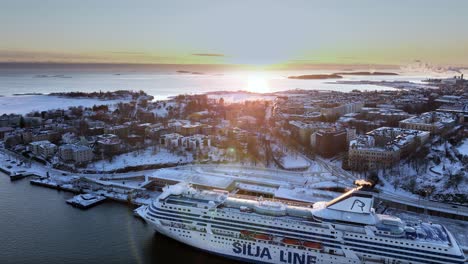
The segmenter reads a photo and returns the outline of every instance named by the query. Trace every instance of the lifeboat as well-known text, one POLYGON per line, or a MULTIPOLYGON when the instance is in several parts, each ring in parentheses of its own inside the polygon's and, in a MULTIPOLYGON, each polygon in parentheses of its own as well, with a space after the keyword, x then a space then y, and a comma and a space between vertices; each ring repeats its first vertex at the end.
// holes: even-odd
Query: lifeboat
POLYGON ((253 232, 246 230, 242 230, 241 229, 240 234, 245 236, 249 236, 253 235, 253 232))
POLYGON ((270 241, 274 238, 270 235, 264 234, 258 233, 253 236, 255 239, 262 240, 270 241))
POLYGON ((288 238, 284 238, 282 239, 282 243, 283 243, 287 245, 296 245, 294 246, 302 245, 301 241, 296 239, 288 238))
POLYGON ((317 242, 305 241, 303 244, 303 246, 308 248, 315 249, 322 249, 322 244, 317 242))

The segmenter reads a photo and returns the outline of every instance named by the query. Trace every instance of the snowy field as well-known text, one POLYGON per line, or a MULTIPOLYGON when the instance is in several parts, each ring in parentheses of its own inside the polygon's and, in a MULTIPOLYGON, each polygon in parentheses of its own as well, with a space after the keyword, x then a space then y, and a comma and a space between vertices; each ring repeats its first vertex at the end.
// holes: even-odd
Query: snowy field
POLYGON ((128 166, 150 165, 157 164, 174 163, 181 162, 181 163, 194 161, 190 153, 186 156, 181 156, 174 153, 170 153, 167 149, 161 148, 154 155, 151 147, 143 151, 136 151, 128 153, 115 156, 111 163, 107 160, 102 160, 92 163, 88 165, 87 169, 92 169, 97 170, 106 171, 124 168, 128 166))
POLYGON ((94 105, 100 105, 105 104, 109 105, 114 104, 124 100, 110 100, 88 99, 77 99, 43 95, 24 95, 20 96, 10 96, 0 97, 0 114, 8 114, 13 113, 20 114, 24 114, 28 113, 32 111, 43 111, 51 109, 66 108, 73 106, 78 106, 91 107, 94 105))
POLYGON ((463 143, 459 146, 457 148, 458 152, 463 155, 466 156, 468 156, 468 139, 464 139, 463 143))
POLYGON ((306 160, 300 155, 295 155, 287 153, 284 157, 283 156, 280 160, 281 165, 286 169, 290 170, 301 169, 306 169, 310 167, 310 163, 306 160))

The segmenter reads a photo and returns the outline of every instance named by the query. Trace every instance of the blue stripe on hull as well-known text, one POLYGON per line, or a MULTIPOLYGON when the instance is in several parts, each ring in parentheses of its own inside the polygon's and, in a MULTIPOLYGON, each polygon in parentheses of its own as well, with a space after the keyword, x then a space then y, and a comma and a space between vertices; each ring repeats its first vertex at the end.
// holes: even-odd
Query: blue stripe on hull
POLYGON ((198 247, 198 249, 215 255, 231 259, 235 260, 249 263, 262 264, 270 264, 273 262, 266 262, 258 261, 246 258, 231 256, 233 255, 227 255, 219 253, 207 251, 208 250, 199 249, 198 247))

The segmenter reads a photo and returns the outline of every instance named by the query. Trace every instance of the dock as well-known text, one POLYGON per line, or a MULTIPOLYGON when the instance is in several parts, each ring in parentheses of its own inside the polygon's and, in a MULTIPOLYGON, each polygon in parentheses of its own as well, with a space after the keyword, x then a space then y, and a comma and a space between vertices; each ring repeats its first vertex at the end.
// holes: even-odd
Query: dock
POLYGON ((30 181, 30 184, 35 185, 46 187, 54 189, 60 189, 60 188, 59 184, 52 180, 45 178, 42 178, 38 179, 34 179, 30 181))
POLYGON ((77 195, 70 199, 66 200, 66 203, 70 204, 75 207, 77 207, 81 209, 87 209, 97 205, 105 201, 106 197, 100 195, 89 193, 87 194, 83 194, 77 195))
POLYGON ((27 177, 34 176, 39 177, 36 174, 30 173, 23 171, 15 171, 17 172, 13 172, 8 176, 10 177, 10 181, 14 181, 22 179, 27 177))

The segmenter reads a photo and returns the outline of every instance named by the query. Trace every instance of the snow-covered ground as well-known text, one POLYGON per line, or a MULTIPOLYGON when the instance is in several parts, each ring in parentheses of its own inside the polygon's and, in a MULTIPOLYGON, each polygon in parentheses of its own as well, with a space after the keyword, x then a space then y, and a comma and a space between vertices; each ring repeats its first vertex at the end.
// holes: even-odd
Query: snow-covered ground
POLYGON ((279 161, 283 168, 290 170, 300 169, 305 169, 309 168, 310 164, 307 160, 305 160, 301 155, 297 155, 287 154, 285 156, 280 159, 280 161, 279 161))
POLYGON ((189 153, 187 153, 187 156, 182 156, 169 152, 166 148, 161 148, 154 153, 153 152, 152 148, 147 148, 146 150, 140 151, 136 151, 115 156, 110 163, 109 160, 102 160, 92 163, 87 166, 87 170, 88 169, 103 171, 107 171, 119 169, 124 168, 129 166, 150 165, 157 164, 176 163, 180 162, 181 163, 189 162, 193 161, 193 156, 189 153))
POLYGON ((66 108, 72 106, 78 106, 91 107, 94 105, 101 105, 105 104, 109 105, 114 104, 124 100, 110 100, 88 99, 79 99, 42 95, 22 95, 20 96, 10 96, 0 97, 0 114, 8 114, 13 113, 20 114, 24 114, 28 113, 32 111, 43 111, 51 109, 61 109, 66 108))
POLYGON ((457 147, 458 152, 463 155, 466 156, 468 156, 468 139, 464 139, 464 140, 461 145, 457 147))
POLYGON ((247 101, 254 101, 261 100, 270 101, 274 100, 277 96, 273 95, 265 95, 252 93, 244 92, 226 92, 228 93, 224 93, 208 94, 208 98, 219 99, 223 98, 225 102, 232 103, 237 103, 247 101))
POLYGON ((403 196, 415 196, 411 192, 415 193, 429 191, 432 197, 439 194, 443 195, 464 194, 468 193, 468 174, 466 170, 467 166, 463 159, 459 159, 459 155, 457 155, 455 149, 461 153, 468 149, 468 140, 465 139, 462 145, 456 147, 447 142, 440 144, 431 146, 429 153, 423 160, 419 161, 415 160, 405 161, 393 168, 384 171, 380 170, 379 174, 381 181, 379 188, 391 193, 397 193, 403 196))

